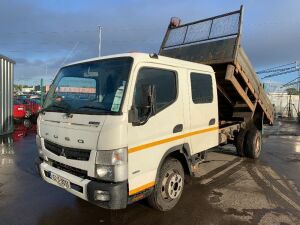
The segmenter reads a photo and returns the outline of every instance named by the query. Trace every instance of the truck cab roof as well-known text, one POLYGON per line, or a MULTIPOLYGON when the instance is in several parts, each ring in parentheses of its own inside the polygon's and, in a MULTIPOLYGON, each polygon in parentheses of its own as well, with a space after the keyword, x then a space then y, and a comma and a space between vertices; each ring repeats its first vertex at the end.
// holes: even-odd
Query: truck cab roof
POLYGON ((147 62, 156 63, 173 66, 179 67, 204 71, 211 73, 215 73, 212 67, 207 65, 187 61, 159 55, 156 55, 159 57, 153 57, 154 54, 145 53, 137 52, 131 52, 133 53, 128 53, 116 54, 99 57, 92 58, 80 61, 73 62, 64 66, 64 67, 83 63, 101 60, 116 58, 125 57, 131 57, 133 58, 135 62, 147 62))

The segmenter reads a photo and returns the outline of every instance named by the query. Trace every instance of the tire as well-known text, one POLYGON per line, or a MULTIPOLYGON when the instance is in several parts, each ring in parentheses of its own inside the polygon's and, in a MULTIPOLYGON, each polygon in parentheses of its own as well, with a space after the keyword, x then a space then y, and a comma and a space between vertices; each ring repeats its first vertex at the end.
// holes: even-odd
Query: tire
POLYGON ((32 122, 28 119, 24 119, 23 121, 23 125, 28 129, 32 128, 32 122))
POLYGON ((159 172, 159 176, 154 189, 151 194, 147 199, 149 205, 154 208, 161 211, 167 211, 172 209, 178 202, 180 198, 183 191, 184 185, 184 171, 180 161, 174 158, 168 158, 164 163, 161 168, 159 172))
POLYGON ((236 142, 235 144, 238 156, 243 157, 245 156, 245 150, 246 140, 245 142, 247 135, 247 130, 241 129, 236 138, 236 142))
POLYGON ((257 159, 259 158, 261 151, 262 141, 262 137, 261 133, 257 128, 253 127, 252 127, 247 134, 246 143, 245 154, 248 158, 257 159))

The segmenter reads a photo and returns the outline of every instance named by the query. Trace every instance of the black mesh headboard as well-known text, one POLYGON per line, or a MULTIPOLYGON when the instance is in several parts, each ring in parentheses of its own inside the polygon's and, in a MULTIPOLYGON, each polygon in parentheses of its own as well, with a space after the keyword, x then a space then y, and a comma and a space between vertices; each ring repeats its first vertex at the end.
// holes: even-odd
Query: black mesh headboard
POLYGON ((208 64, 225 63, 231 62, 235 60, 237 47, 238 46, 241 32, 243 6, 241 6, 240 10, 202 20, 181 25, 177 23, 176 24, 171 20, 160 49, 160 55, 161 55, 197 62, 208 64))

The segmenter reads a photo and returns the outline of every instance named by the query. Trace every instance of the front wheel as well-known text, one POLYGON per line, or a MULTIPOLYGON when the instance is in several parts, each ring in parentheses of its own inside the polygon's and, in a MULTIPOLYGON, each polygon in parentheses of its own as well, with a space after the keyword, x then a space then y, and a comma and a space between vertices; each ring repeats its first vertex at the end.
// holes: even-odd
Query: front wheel
POLYGON ((167 211, 172 209, 178 202, 180 198, 183 191, 184 185, 184 172, 183 168, 181 164, 177 159, 173 158, 168 158, 163 164, 159 173, 159 177, 154 189, 150 196, 147 198, 149 205, 161 211, 167 211))

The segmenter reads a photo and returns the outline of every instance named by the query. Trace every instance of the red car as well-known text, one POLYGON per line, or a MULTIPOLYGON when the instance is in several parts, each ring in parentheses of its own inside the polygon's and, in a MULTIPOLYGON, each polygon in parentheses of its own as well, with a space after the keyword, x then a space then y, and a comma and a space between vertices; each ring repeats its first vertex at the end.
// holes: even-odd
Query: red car
POLYGON ((26 113, 25 118, 29 118, 31 116, 37 116, 39 111, 41 108, 41 106, 37 103, 38 102, 32 99, 17 99, 20 101, 25 105, 26 109, 26 113))
POLYGON ((25 117, 26 113, 26 106, 24 104, 23 105, 21 101, 15 99, 14 101, 13 110, 13 115, 14 119, 20 119, 25 117))

